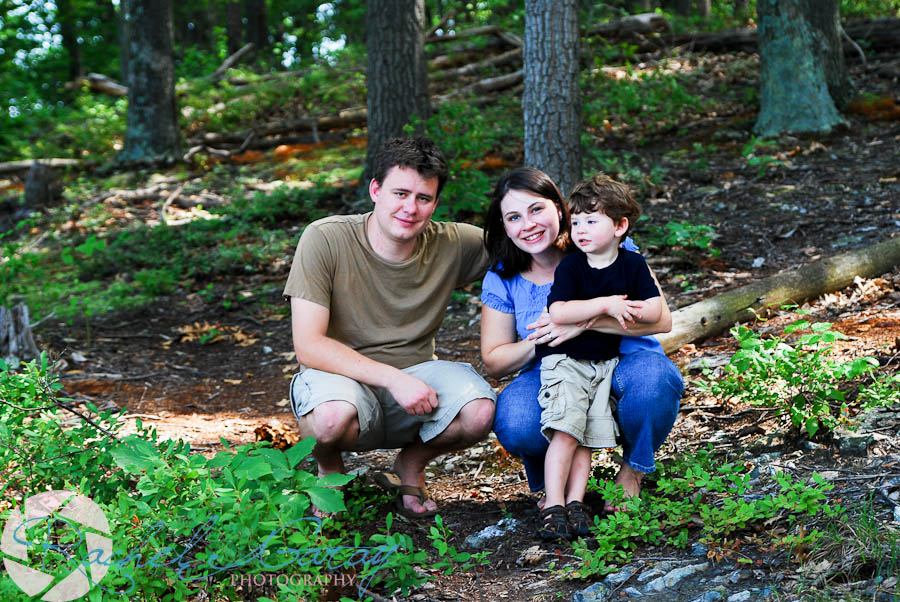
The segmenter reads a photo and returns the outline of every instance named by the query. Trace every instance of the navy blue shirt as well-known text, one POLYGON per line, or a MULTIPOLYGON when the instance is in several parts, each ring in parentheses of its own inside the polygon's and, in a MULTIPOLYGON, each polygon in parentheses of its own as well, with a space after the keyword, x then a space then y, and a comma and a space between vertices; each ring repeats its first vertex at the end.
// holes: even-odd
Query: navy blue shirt
MULTIPOLYGON (((641 254, 619 248, 617 259, 607 267, 599 269, 590 266, 584 253, 577 251, 566 255, 556 269, 553 284, 547 299, 547 308, 557 301, 583 300, 614 295, 627 295, 628 300, 646 300, 661 295, 641 254)), ((600 360, 611 359, 619 354, 621 335, 610 334, 589 330, 553 348, 543 344, 536 345, 536 357, 540 358, 553 354, 561 353, 575 359, 600 360)))

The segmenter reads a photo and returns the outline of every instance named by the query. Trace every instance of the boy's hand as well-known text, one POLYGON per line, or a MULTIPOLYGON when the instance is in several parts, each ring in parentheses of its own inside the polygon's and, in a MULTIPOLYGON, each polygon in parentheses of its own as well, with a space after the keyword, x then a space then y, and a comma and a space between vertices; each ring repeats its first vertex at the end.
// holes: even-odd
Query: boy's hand
POLYGON ((435 390, 423 381, 411 375, 402 372, 387 389, 400 406, 404 408, 410 415, 424 415, 438 407, 438 401, 435 390))
POLYGON ((639 319, 643 306, 643 302, 627 300, 626 295, 614 295, 607 298, 607 309, 606 314, 617 320, 622 328, 627 330, 628 327, 625 321, 634 323, 636 317, 639 319))

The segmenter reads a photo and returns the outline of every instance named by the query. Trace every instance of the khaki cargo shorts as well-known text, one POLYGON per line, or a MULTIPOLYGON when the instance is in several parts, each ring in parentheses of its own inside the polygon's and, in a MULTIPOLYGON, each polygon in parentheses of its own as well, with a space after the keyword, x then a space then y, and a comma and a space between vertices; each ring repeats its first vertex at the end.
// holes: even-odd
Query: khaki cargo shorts
POLYGON ((619 430, 613 414, 615 400, 611 395, 612 376, 619 358, 599 361, 573 359, 563 354, 553 354, 543 358, 541 365, 541 388, 539 392, 539 403, 543 410, 541 416, 541 432, 549 441, 552 430, 564 432, 577 439, 580 444, 592 448, 616 447, 619 430))
POLYGON ((365 385, 344 376, 307 368, 293 376, 290 391, 291 408, 298 419, 322 403, 341 399, 356 407, 360 430, 356 451, 386 448, 399 448, 413 442, 418 434, 425 443, 442 433, 467 403, 476 399, 486 398, 496 402, 496 395, 488 383, 467 363, 433 360, 410 366, 402 371, 423 380, 437 392, 438 407, 427 415, 410 415, 396 401, 386 389, 365 385))

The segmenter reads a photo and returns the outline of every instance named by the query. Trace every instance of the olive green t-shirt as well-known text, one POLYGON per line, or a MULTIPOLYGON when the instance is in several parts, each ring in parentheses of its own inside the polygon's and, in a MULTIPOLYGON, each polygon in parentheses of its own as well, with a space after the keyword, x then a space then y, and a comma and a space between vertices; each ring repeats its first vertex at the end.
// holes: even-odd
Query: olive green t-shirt
POLYGON ((432 221, 421 234, 411 257, 399 263, 384 260, 374 252, 367 237, 366 222, 372 212, 362 215, 334 216, 316 221, 307 226, 297 246, 284 294, 314 302, 330 310, 327 335, 372 359, 401 369, 433 358, 435 336, 439 329, 453 289, 482 278, 489 264, 481 229, 468 224, 432 221))

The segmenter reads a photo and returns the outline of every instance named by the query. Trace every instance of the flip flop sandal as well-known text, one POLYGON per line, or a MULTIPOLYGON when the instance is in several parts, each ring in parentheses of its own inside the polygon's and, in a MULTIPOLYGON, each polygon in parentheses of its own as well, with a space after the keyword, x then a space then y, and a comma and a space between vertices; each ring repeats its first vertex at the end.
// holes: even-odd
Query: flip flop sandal
POLYGON ((398 475, 390 472, 376 472, 373 476, 374 483, 386 491, 395 493, 395 500, 394 504, 397 512, 407 518, 425 518, 432 517, 438 514, 438 509, 426 510, 422 512, 416 512, 406 507, 403 503, 403 496, 408 495, 417 497, 420 504, 424 505, 424 503, 429 497, 426 489, 416 486, 402 484, 398 475))
POLYGON ((585 537, 591 535, 590 528, 592 524, 590 518, 591 510, 587 505, 579 501, 571 501, 565 507, 569 526, 573 537, 585 537))
POLYGON ((561 505, 556 505, 545 509, 540 512, 540 522, 538 528, 538 535, 545 540, 570 539, 569 522, 568 524, 566 509, 561 505))

